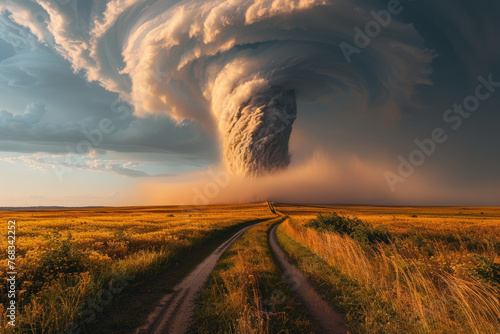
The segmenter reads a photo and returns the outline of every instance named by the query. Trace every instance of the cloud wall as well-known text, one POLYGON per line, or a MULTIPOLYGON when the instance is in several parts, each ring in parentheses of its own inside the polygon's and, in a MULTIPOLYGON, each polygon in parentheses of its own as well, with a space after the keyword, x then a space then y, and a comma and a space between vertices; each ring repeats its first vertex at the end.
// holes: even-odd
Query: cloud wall
POLYGON ((348 64, 339 46, 342 41, 352 41, 354 26, 363 27, 375 18, 364 1, 289 0, 163 1, 134 0, 90 1, 23 0, 2 2, 0 10, 11 23, 10 39, 14 35, 19 45, 28 45, 35 40, 44 44, 70 62, 75 72, 84 73, 88 81, 96 81, 107 90, 118 93, 135 107, 136 115, 165 114, 180 124, 184 119, 198 122, 218 140, 227 167, 233 174, 247 176, 261 175, 286 168, 290 160, 288 144, 294 120, 301 115, 301 105, 321 102, 339 109, 325 108, 324 112, 368 112, 388 121, 399 120, 401 108, 413 105, 412 97, 418 84, 432 84, 429 78, 433 53, 424 47, 424 41, 412 25, 398 22, 396 18, 348 64))

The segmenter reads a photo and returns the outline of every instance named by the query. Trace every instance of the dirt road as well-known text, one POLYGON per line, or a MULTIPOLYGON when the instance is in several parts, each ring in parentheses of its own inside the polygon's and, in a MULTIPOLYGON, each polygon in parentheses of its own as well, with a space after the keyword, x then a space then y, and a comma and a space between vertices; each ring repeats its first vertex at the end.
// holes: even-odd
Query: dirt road
MULTIPOLYGON (((196 296, 202 288, 209 275, 213 270, 223 252, 227 249, 245 232, 257 224, 253 224, 240 230, 222 244, 204 260, 183 280, 175 286, 172 293, 166 294, 155 309, 148 317, 145 325, 136 330, 135 334, 183 334, 187 329, 195 307, 195 300, 196 296)), ((288 261, 284 253, 278 244, 275 232, 278 225, 272 228, 269 237, 269 242, 272 250, 276 256, 279 265, 285 274, 285 278, 313 321, 318 327, 321 333, 348 333, 343 317, 332 309, 311 286, 303 274, 288 261)), ((275 214, 283 215, 277 212, 274 203, 268 202, 269 208, 275 214)))
POLYGON ((315 290, 300 271, 288 261, 285 254, 279 245, 276 236, 276 229, 279 224, 276 224, 272 229, 269 235, 269 241, 271 248, 275 255, 279 265, 285 274, 285 279, 310 316, 313 321, 317 326, 320 333, 336 334, 337 333, 348 333, 348 329, 345 323, 343 316, 334 310, 315 290))
POLYGON ((267 202, 268 206, 270 210, 273 214, 279 214, 276 211, 274 202, 267 202))
POLYGON ((257 224, 253 224, 242 229, 236 233, 222 244, 201 263, 183 280, 172 290, 175 291, 164 296, 155 309, 148 317, 146 324, 135 331, 138 334, 154 334, 158 333, 181 334, 185 332, 188 327, 191 316, 195 307, 195 298, 197 294, 201 289, 223 252, 248 229, 257 224))

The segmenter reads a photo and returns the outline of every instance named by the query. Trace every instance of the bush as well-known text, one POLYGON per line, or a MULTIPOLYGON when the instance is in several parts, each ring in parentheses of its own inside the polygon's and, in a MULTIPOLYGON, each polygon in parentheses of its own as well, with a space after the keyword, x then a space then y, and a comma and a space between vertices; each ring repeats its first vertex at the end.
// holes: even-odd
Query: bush
POLYGON ((347 235, 360 242, 366 244, 375 244, 380 242, 389 243, 393 240, 386 226, 380 226, 373 227, 371 224, 363 223, 359 218, 342 215, 338 215, 337 212, 325 215, 319 215, 314 219, 310 220, 305 226, 320 231, 328 231, 337 233, 347 235))
POLYGON ((487 282, 487 283, 500 285, 500 264, 495 263, 490 260, 476 254, 475 257, 478 262, 477 267, 473 270, 472 274, 479 279, 487 282))
POLYGON ((62 274, 78 274, 85 271, 87 266, 83 255, 71 241, 71 233, 66 239, 62 240, 59 238, 53 238, 54 245, 52 249, 44 253, 41 258, 41 265, 36 277, 44 281, 48 281, 62 274))

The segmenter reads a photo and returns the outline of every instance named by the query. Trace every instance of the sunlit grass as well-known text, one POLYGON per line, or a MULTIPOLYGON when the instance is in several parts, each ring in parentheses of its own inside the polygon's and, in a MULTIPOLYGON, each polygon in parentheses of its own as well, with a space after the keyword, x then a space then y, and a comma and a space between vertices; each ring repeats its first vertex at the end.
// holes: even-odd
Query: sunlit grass
POLYGON ((497 333, 500 326, 499 276, 499 240, 500 222, 498 209, 478 208, 389 208, 345 207, 300 209, 285 207, 279 209, 293 218, 278 229, 278 236, 285 249, 295 257, 301 267, 317 284, 321 285, 325 294, 330 293, 330 301, 346 311, 350 327, 361 333, 497 333), (302 226, 319 212, 325 213, 334 211, 356 216, 373 225, 386 225, 394 241, 387 243, 367 244, 343 234, 306 228, 302 226))
MULTIPOLYGON (((88 308, 88 298, 96 299, 100 291, 121 276, 134 277, 133 285, 163 269, 173 260, 188 250, 208 240, 219 232, 247 221, 271 217, 268 207, 262 204, 235 206, 213 206, 193 208, 175 207, 129 208, 102 208, 94 209, 0 212, 0 217, 5 221, 16 219, 17 278, 16 285, 18 292, 17 303, 20 307, 16 319, 16 333, 36 333, 63 332, 71 322, 77 323, 82 320, 77 316, 79 304, 85 304, 79 313, 88 308)), ((11 329, 5 322, 6 285, 0 285, 2 319, 0 333, 11 329)), ((0 256, 7 260, 7 238, 1 238, 0 243, 0 256)), ((2 270, 2 279, 6 280, 6 271, 2 270)))

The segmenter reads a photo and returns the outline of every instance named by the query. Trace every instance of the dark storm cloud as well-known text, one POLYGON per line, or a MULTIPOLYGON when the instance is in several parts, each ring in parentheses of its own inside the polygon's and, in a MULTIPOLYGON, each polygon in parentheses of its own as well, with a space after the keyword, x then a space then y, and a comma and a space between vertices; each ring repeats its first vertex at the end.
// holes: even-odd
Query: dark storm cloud
POLYGON ((41 28, 47 27, 43 20, 48 19, 48 14, 31 2, 9 2, 0 6, 11 5, 10 9, 17 8, 16 14, 4 10, 0 18, 0 112, 0 147, 1 151, 22 152, 45 152, 63 154, 68 153, 68 146, 75 150, 78 143, 88 138, 84 134, 97 129, 99 121, 105 118, 111 119, 116 130, 104 137, 100 148, 122 152, 161 152, 195 158, 200 156, 205 159, 214 153, 214 147, 202 132, 189 124, 179 127, 166 117, 137 118, 130 113, 131 106, 117 103, 118 94, 107 91, 95 83, 88 83, 82 75, 72 73, 71 65, 54 50, 48 32, 41 28), (36 35, 32 27, 28 28, 12 21, 16 15, 41 21, 36 21, 34 26, 41 29, 36 35), (42 42, 37 36, 48 36, 46 42, 42 42), (33 8, 39 11, 33 13, 33 8), (119 108, 127 109, 122 112, 119 108))
MULTIPOLYGON (((345 56, 338 48, 339 43, 351 37, 351 27, 363 24, 373 18, 367 9, 352 1, 295 0, 283 1, 171 1, 109 1, 103 13, 95 11, 102 7, 90 5, 89 10, 81 14, 75 2, 63 6, 55 1, 38 1, 47 16, 45 30, 34 26, 29 13, 35 16, 33 8, 24 8, 24 15, 17 14, 22 3, 8 3, 5 8, 6 15, 18 24, 32 30, 41 42, 54 49, 72 64, 74 69, 83 71, 89 81, 97 81, 106 89, 117 92, 135 106, 139 116, 154 113, 167 114, 178 122, 188 119, 201 122, 211 132, 217 131, 223 146, 228 167, 235 173, 252 174, 250 164, 265 163, 262 159, 246 159, 243 155, 268 156, 238 149, 238 144, 253 136, 254 127, 240 127, 241 133, 228 134, 226 120, 231 119, 245 101, 266 93, 273 87, 283 87, 283 91, 294 90, 299 103, 307 103, 340 97, 351 109, 368 109, 381 114, 387 118, 397 118, 401 107, 412 104, 411 97, 417 85, 432 83, 428 78, 433 53, 423 47, 423 40, 412 26, 401 24, 396 20, 386 28, 387 33, 372 41, 369 50, 358 55, 358 60, 347 66, 345 56), (232 169, 235 151, 242 155, 238 161, 246 161, 248 166, 232 169), (93 24, 87 23, 86 17, 90 17, 93 24)), ((288 143, 288 137, 279 142, 288 143)), ((247 147, 260 147, 250 143, 247 147)))
MULTIPOLYGON (((460 103, 477 85, 477 76, 491 74, 500 81, 500 5, 495 1, 400 1, 402 9, 361 52, 352 54, 351 64, 347 62, 339 46, 342 42, 354 44, 355 27, 362 29, 375 18, 370 11, 387 10, 389 1, 361 0, 321 1, 317 0, 149 1, 122 0, 92 1, 20 0, 1 3, 0 37, 11 46, 0 51, 0 87, 3 95, 0 104, 3 123, 0 147, 10 146, 12 150, 27 149, 30 144, 35 152, 43 142, 48 152, 64 141, 75 143, 82 139, 81 129, 93 129, 102 117, 116 119, 119 130, 104 139, 103 149, 129 151, 162 150, 195 158, 199 153, 216 160, 215 142, 219 142, 222 152, 229 144, 231 152, 256 133, 242 130, 237 139, 228 130, 227 122, 254 96, 266 95, 274 86, 296 92, 297 116, 291 138, 292 159, 305 159, 316 149, 328 150, 334 155, 357 154, 365 160, 397 165, 397 156, 413 150, 413 139, 426 137, 433 128, 441 126, 443 112, 455 103, 460 103), (109 108, 118 95, 134 106, 136 115, 125 122, 118 121, 109 108), (44 103, 45 112, 40 120, 25 107, 34 103, 44 103), (194 121, 183 127, 176 127, 187 120, 194 121), (201 124, 208 136, 193 124, 201 124)), ((450 189, 462 184, 498 181, 498 130, 500 97, 496 94, 485 103, 422 169, 421 173, 450 189)), ((233 172, 247 175, 248 165, 233 172)))
POLYGON ((43 121, 44 116, 47 112, 45 104, 29 104, 23 114, 14 114, 4 110, 0 110, 0 141, 8 142, 13 146, 10 150, 7 143, 2 145, 2 151, 9 151, 67 153, 76 152, 75 144, 84 141, 93 143, 92 148, 122 152, 159 152, 188 155, 200 155, 210 147, 205 142, 203 133, 196 138, 182 128, 176 127, 166 119, 161 117, 142 119, 132 117, 126 121, 122 121, 119 116, 111 115, 107 119, 115 130, 109 134, 99 133, 99 124, 105 118, 88 117, 81 120, 62 123, 43 121), (24 146, 25 150, 20 150, 20 146, 24 146), (32 144, 33 150, 29 149, 32 144))

